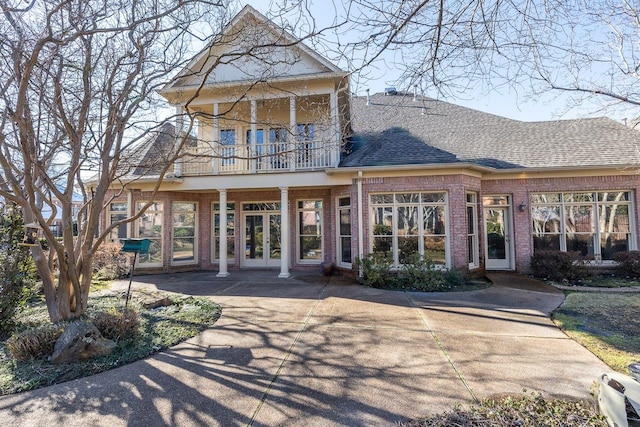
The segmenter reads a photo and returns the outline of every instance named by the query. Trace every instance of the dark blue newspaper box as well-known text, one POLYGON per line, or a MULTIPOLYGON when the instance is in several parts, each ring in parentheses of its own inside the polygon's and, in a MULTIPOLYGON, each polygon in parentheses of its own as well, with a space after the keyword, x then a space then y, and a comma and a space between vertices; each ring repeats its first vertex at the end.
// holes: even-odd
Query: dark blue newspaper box
POLYGON ((128 239, 124 239, 122 248, 121 249, 122 252, 134 253, 134 258, 131 267, 129 284, 127 294, 126 296, 125 309, 128 305, 133 275, 138 253, 148 253, 151 241, 150 239, 142 238, 130 238, 128 239))

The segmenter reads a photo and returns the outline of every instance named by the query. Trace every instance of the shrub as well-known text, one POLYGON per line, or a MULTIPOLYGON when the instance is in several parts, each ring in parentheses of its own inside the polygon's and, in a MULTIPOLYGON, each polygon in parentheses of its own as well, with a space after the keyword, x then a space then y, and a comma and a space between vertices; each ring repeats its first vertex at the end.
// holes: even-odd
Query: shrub
POLYGON ((43 358, 52 354, 57 340, 63 332, 64 328, 64 323, 44 325, 36 328, 29 329, 12 336, 5 342, 10 355, 17 361, 24 361, 33 358, 43 358))
POLYGON ((640 277, 640 251, 630 251, 628 252, 617 252, 613 254, 613 259, 618 265, 621 274, 631 277, 640 277))
POLYGON ((105 338, 114 340, 130 338, 138 333, 140 324, 138 312, 130 308, 120 312, 113 308, 108 311, 97 312, 91 316, 91 321, 105 338))
POLYGON ((115 243, 103 243, 93 257, 93 268, 94 278, 98 280, 112 280, 126 277, 129 273, 131 260, 129 254, 120 251, 122 245, 115 243))
POLYGON ((589 271, 587 267, 585 258, 578 252, 546 251, 537 251, 531 258, 530 267, 534 276, 540 278, 558 281, 571 281, 583 278, 589 276, 589 271))
POLYGON ((361 283, 370 287, 386 289, 395 289, 428 292, 442 291, 452 289, 466 284, 462 275, 457 271, 438 268, 430 258, 426 257, 422 258, 417 252, 407 256, 401 270, 397 272, 391 271, 393 261, 389 254, 373 253, 362 259, 356 259, 356 268, 362 268, 361 283))
POLYGON ((19 244, 22 240, 24 234, 22 217, 13 210, 6 210, 5 206, 0 203, 0 337, 9 336, 14 326, 14 317, 19 307, 23 306, 29 294, 29 290, 34 286, 36 274, 34 263, 28 248, 19 244))
POLYGON ((403 266, 403 281, 407 287, 421 291, 437 291, 447 289, 448 285, 443 270, 439 270, 431 259, 427 257, 422 257, 417 253, 413 253, 407 257, 403 266))
POLYGON ((362 276, 360 279, 361 283, 367 286, 378 288, 384 288, 388 286, 392 276, 391 268, 393 261, 391 257, 386 253, 381 253, 375 252, 366 255, 364 258, 356 258, 355 267, 362 270, 362 276))

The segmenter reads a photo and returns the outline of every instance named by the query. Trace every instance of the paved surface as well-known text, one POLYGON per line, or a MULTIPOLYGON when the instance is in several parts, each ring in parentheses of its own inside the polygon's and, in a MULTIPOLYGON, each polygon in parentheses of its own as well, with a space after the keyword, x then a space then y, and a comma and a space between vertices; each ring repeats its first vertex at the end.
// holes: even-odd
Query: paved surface
POLYGON ((517 275, 492 275, 495 286, 482 290, 460 293, 408 293, 384 291, 340 283, 326 278, 275 279, 277 272, 235 272, 223 280, 208 272, 137 277, 136 286, 208 296, 223 305, 223 315, 214 327, 194 339, 144 360, 91 377, 25 393, 0 398, 0 425, 13 426, 246 426, 369 426, 392 425, 409 418, 450 409, 454 405, 497 394, 538 390, 547 395, 588 398, 590 384, 608 367, 553 326, 547 315, 565 298, 558 290, 517 275))

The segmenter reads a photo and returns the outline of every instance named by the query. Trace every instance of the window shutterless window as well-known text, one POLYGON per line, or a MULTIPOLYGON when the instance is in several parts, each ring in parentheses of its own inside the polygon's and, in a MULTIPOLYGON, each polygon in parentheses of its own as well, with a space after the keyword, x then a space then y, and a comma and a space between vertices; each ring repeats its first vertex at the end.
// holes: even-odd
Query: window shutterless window
POLYGON ((351 214, 350 197, 343 197, 338 199, 337 216, 337 229, 338 233, 337 240, 337 264, 344 267, 351 267, 352 258, 351 243, 351 214))
POLYGON ((586 256, 593 256, 595 260, 611 260, 615 252, 628 251, 635 247, 632 216, 633 208, 630 191, 606 191, 604 192, 548 193, 531 194, 533 244, 535 251, 548 250, 577 251, 586 256))
POLYGON ((479 250, 478 227, 478 220, 477 197, 477 193, 467 193, 466 197, 467 197, 466 209, 467 215, 467 241, 468 263, 468 267, 471 269, 479 267, 479 250))
MULTIPOLYGON (((128 206, 126 202, 114 202, 109 204, 109 210, 108 219, 109 221, 108 226, 122 220, 125 220, 128 216, 127 212, 128 206)), ((127 239, 127 224, 125 223, 118 226, 111 231, 108 239, 112 242, 117 242, 121 239, 127 239)))
POLYGON ((301 261, 311 261, 319 263, 323 260, 323 255, 322 204, 322 200, 307 200, 303 201, 299 201, 297 210, 298 216, 298 259, 301 261))
POLYGON ((224 166, 230 166, 235 165, 236 148, 235 145, 235 129, 221 129, 220 132, 220 156, 222 160, 221 164, 224 168, 224 166))
POLYGON ((394 266, 398 267, 406 262, 407 258, 417 252, 420 256, 430 258, 435 264, 445 266, 448 258, 447 249, 447 223, 446 219, 447 203, 446 192, 426 192, 424 193, 409 193, 375 194, 371 196, 372 252, 377 253, 385 253, 392 257, 394 266))
POLYGON ((189 264, 196 263, 197 259, 196 233, 197 227, 197 203, 189 202, 172 202, 173 231, 172 254, 172 262, 175 264, 189 264))
MULTIPOLYGON (((136 222, 137 237, 150 239, 151 241, 148 253, 139 255, 139 267, 154 267, 163 265, 162 247, 163 227, 163 202, 154 202, 149 207, 136 222)), ((139 212, 146 203, 140 201, 137 205, 137 209, 139 212)))

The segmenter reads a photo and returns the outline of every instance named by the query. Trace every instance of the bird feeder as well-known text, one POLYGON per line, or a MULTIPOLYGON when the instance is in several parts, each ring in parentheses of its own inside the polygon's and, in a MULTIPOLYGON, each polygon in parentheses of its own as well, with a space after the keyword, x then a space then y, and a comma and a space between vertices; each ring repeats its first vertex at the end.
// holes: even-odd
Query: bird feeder
POLYGON ((40 246, 39 237, 40 231, 43 229, 37 223, 31 223, 24 225, 24 236, 23 240, 19 245, 26 246, 40 246))

